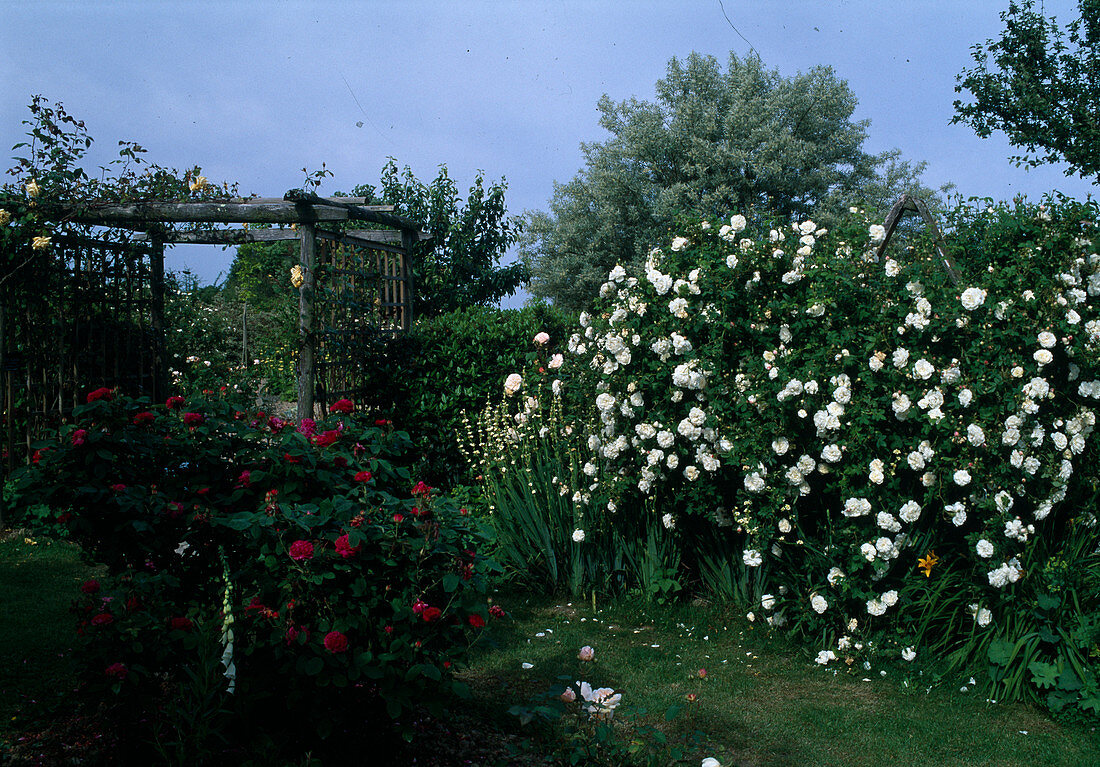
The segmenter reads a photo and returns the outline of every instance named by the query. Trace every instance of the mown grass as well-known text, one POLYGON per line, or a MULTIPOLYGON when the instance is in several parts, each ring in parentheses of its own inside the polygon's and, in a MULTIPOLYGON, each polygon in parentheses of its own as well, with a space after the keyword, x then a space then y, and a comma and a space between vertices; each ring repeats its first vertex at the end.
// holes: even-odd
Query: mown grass
MULTIPOLYGON (((691 747, 683 765, 697 765, 704 756, 715 756, 726 767, 778 767, 784 765, 829 765, 863 767, 900 764, 1023 767, 1100 764, 1100 737, 1092 725, 1060 724, 1033 706, 990 704, 979 691, 959 692, 958 684, 935 685, 921 673, 921 665, 830 671, 818 667, 806 653, 727 608, 684 604, 662 607, 626 601, 604 605, 512 595, 498 596, 509 617, 493 621, 488 640, 475 649, 471 665, 461 673, 474 690, 474 700, 463 704, 463 721, 473 737, 506 739, 516 753, 506 764, 535 764, 556 746, 546 731, 530 732, 506 711, 546 692, 563 676, 621 690, 624 699, 615 721, 626 721, 631 711, 647 710, 645 720, 662 729, 672 740, 687 744, 695 733, 701 733, 706 745, 691 747), (595 660, 585 664, 576 657, 581 645, 595 647, 595 660), (663 712, 677 702, 686 706, 681 715, 665 723, 663 712), (519 745, 530 736, 526 751, 519 745)), ((49 717, 73 692, 76 676, 68 655, 76 637, 68 607, 80 582, 92 574, 73 545, 39 538, 32 546, 21 534, 0 541, 0 742, 12 740, 49 717)))
POLYGON ((802 651, 729 610, 710 606, 655 607, 621 601, 593 611, 591 603, 505 598, 512 623, 496 628, 496 647, 481 649, 466 674, 488 701, 486 679, 508 692, 503 700, 496 691, 498 711, 559 684, 561 675, 623 692, 622 707, 656 712, 651 721, 685 742, 693 731, 701 732, 709 743, 684 764, 697 764, 704 755, 719 758, 724 766, 837 765, 864 767, 901 764, 1018 766, 1100 764, 1100 737, 1092 725, 1057 724, 1044 712, 1026 705, 990 704, 979 691, 960 692, 957 684, 932 685, 916 666, 830 671, 820 668, 802 651), (685 702, 689 692, 698 697, 681 716, 664 726, 662 715, 672 703, 685 702), (582 645, 595 647, 595 661, 583 663, 575 656, 582 645))
POLYGON ((19 533, 4 532, 0 539, 0 741, 13 737, 28 725, 28 720, 43 717, 73 692, 76 674, 71 659, 71 650, 76 640, 74 619, 69 610, 80 583, 90 576, 91 569, 80 560, 78 548, 72 544, 39 537, 31 538, 19 533))

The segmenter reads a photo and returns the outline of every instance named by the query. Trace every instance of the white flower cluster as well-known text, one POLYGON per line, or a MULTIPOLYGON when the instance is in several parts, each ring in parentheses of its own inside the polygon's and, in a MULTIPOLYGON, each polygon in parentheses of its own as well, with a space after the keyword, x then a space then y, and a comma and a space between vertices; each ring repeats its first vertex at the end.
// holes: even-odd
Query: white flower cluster
MULTIPOLYGON (((710 499, 707 512, 745 535, 741 562, 751 569, 783 557, 801 513, 835 514, 831 564, 813 587, 788 598, 792 608, 828 618, 852 608, 825 591, 845 577, 877 595, 862 606, 875 617, 898 605, 897 580, 914 576, 912 561, 929 553, 916 548, 946 536, 964 542, 973 560, 975 589, 1005 588, 1023 578, 1022 555, 1039 534, 1036 525, 1059 508, 1084 457, 1095 455, 1091 439, 1097 419, 1087 400, 1100 400, 1100 327, 1095 298, 1100 295, 1100 256, 1075 257, 1056 275, 1058 288, 1006 292, 991 278, 952 293, 919 274, 908 258, 877 261, 873 248, 886 238, 882 225, 870 225, 861 244, 858 237, 826 246, 828 233, 809 220, 750 240, 744 216, 735 215, 716 232, 708 227, 672 239, 669 254, 651 250, 640 280, 619 266, 609 274, 598 313, 584 316, 568 346, 598 378, 585 475, 617 502, 630 491, 652 496, 661 487, 710 499), (848 331, 835 292, 848 284, 860 284, 882 318, 880 327, 848 331), (996 337, 1022 338, 1020 348, 992 349, 982 335, 992 328, 996 337)), ((981 627, 992 623, 990 610, 976 605, 972 613, 981 627)), ((777 598, 767 595, 763 608, 772 613, 777 598)), ((674 516, 664 515, 663 528, 672 529, 674 516)))

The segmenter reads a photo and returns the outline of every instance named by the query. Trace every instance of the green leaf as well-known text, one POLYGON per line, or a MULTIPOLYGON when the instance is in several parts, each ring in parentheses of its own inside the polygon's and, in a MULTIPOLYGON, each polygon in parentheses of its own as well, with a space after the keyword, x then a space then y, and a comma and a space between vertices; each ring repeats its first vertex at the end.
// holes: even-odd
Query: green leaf
POLYGON ((310 676, 316 676, 324 669, 324 661, 322 657, 315 656, 306 660, 303 665, 303 669, 306 674, 310 676))
POLYGON ((1032 675, 1032 682, 1042 689, 1053 688, 1057 683, 1059 675, 1057 667, 1052 664, 1040 661, 1033 661, 1027 666, 1032 675))
POLYGON ((1012 657, 1014 649, 1014 644, 1006 640, 994 640, 990 645, 988 649, 987 654, 989 661, 995 665, 1004 666, 1008 664, 1012 657))
POLYGON ((1062 600, 1060 596, 1045 594, 1039 594, 1036 599, 1039 609, 1046 611, 1054 610, 1061 605, 1062 600))

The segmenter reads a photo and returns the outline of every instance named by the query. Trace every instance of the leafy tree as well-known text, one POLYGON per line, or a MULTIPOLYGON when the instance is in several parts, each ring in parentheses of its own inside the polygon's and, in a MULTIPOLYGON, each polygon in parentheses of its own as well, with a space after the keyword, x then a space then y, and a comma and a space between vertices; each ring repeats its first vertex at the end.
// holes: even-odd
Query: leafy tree
POLYGON ((549 212, 532 212, 520 251, 532 274, 531 293, 576 310, 593 300, 598 285, 615 263, 639 262, 650 248, 666 240, 679 212, 692 212, 716 220, 733 212, 785 219, 809 217, 827 222, 830 214, 857 202, 885 210, 902 192, 931 195, 917 180, 925 165, 900 161, 898 151, 872 155, 862 149, 868 122, 851 120, 857 101, 849 87, 826 66, 789 78, 766 68, 758 57, 740 58, 731 53, 725 73, 716 58, 693 53, 684 60, 670 59, 666 77, 656 83, 656 103, 632 98, 617 104, 605 95, 598 104, 602 125, 612 136, 604 142, 582 143, 586 166, 568 183, 555 186, 549 212))
POLYGON ((1100 0, 1078 0, 1080 16, 1063 29, 1053 17, 1048 19, 1032 0, 1012 1, 1001 17, 1006 26, 1000 38, 972 46, 975 67, 958 75, 956 92, 968 91, 973 98, 971 104, 956 100, 954 123, 967 123, 983 139, 996 130, 1003 131, 1013 146, 1022 150, 1022 154, 1009 158, 1017 164, 1032 167, 1049 163, 1066 162, 1066 175, 1076 174, 1100 181, 1100 0))
POLYGON ((408 166, 399 172, 395 159, 390 158, 383 170, 380 190, 369 184, 356 187, 352 194, 395 207, 395 213, 414 220, 432 235, 431 239, 419 242, 414 251, 412 265, 416 300, 414 316, 432 316, 476 305, 490 305, 511 294, 527 279, 527 268, 521 263, 499 265, 508 247, 515 243, 522 230, 520 218, 507 216, 504 196, 507 186, 504 180, 486 185, 482 172, 478 172, 464 202, 445 165, 441 165, 438 176, 428 184, 419 181, 408 166))

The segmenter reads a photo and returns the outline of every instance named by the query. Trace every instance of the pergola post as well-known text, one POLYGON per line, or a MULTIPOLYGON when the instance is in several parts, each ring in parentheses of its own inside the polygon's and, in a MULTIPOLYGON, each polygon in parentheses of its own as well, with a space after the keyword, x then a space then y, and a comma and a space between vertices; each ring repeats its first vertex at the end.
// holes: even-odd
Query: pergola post
POLYGON ((167 395, 168 383, 168 373, 165 324, 164 320, 165 298, 164 263, 164 241, 153 237, 150 243, 149 256, 150 260, 151 322, 154 338, 154 350, 152 396, 155 401, 164 401, 167 395))
POLYGON ((414 229, 401 228, 402 244, 404 252, 402 260, 402 285, 403 297, 407 303, 403 314, 402 331, 410 331, 413 324, 415 308, 415 291, 413 281, 412 261, 414 248, 419 239, 419 231, 414 229))
POLYGON ((316 338, 314 327, 314 315, 316 248, 316 232, 315 225, 311 223, 303 223, 298 225, 300 244, 300 264, 302 272, 303 282, 299 290, 299 357, 297 419, 312 418, 314 411, 314 397, 316 338))

